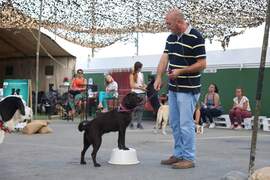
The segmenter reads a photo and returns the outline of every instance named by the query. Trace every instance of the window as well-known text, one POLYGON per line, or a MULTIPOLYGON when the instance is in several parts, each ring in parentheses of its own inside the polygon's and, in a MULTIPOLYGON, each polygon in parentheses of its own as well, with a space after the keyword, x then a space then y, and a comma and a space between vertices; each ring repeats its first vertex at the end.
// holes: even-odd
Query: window
POLYGON ((8 76, 12 76, 14 71, 13 66, 6 66, 5 69, 5 75, 8 76))
POLYGON ((48 76, 52 76, 54 73, 54 67, 52 65, 49 65, 45 66, 45 75, 48 76))

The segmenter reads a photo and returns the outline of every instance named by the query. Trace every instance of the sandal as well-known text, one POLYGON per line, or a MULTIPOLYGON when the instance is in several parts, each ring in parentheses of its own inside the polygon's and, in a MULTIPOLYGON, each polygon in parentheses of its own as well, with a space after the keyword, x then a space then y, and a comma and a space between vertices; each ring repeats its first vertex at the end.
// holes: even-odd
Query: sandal
POLYGON ((103 108, 101 112, 104 113, 108 112, 108 110, 103 108))

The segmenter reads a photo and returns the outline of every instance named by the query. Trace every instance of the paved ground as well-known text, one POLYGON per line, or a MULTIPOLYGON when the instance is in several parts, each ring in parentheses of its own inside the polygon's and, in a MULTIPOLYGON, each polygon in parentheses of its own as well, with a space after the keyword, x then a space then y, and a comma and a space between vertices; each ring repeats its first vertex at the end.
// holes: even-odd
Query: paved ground
MULTIPOLYGON (((90 155, 91 150, 86 153, 88 165, 79 165, 80 153, 82 146, 82 133, 77 131, 77 122, 58 121, 52 121, 50 127, 55 131, 51 134, 43 135, 24 135, 19 133, 6 136, 4 143, 0 145, 0 180, 72 180, 79 180, 83 179, 96 180, 119 179, 132 180, 173 180, 177 179, 186 180, 217 180, 229 171, 236 170, 246 172, 248 168, 250 139, 251 131, 242 130, 242 131, 218 129, 209 129, 205 130, 205 135, 197 135, 197 155, 196 168, 185 170, 175 170, 167 166, 160 165, 160 160, 166 158, 171 154, 172 144, 172 138, 170 130, 167 136, 153 134, 153 122, 144 122, 145 130, 127 130, 127 146, 137 149, 138 158, 141 162, 141 164, 125 166, 111 165, 107 163, 109 159, 112 148, 116 147, 117 137, 117 133, 111 133, 104 135, 102 145, 98 155, 98 161, 101 163, 102 167, 94 169, 90 155)), ((270 133, 260 132, 258 140, 256 163, 256 168, 258 168, 270 165, 270 133)))

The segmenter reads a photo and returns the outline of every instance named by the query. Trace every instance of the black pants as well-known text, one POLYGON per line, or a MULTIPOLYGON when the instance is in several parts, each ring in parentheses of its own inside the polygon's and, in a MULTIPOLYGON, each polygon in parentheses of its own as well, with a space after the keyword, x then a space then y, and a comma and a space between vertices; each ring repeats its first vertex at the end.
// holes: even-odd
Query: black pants
POLYGON ((205 123, 207 122, 206 117, 208 118, 210 123, 213 123, 213 118, 216 117, 220 116, 222 113, 222 111, 218 109, 214 108, 210 109, 211 108, 201 108, 201 114, 202 122, 205 123))

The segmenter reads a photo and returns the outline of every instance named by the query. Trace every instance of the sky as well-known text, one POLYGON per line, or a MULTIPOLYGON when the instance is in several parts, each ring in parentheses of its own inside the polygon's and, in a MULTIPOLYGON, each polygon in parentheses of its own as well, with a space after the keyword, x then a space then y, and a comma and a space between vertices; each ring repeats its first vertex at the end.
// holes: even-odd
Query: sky
MULTIPOLYGON (((264 25, 261 25, 260 27, 247 29, 243 34, 231 38, 228 49, 235 49, 256 47, 260 47, 262 46, 264 30, 264 25)), ((139 34, 139 55, 160 54, 164 51, 165 43, 167 37, 170 33, 159 33, 155 34, 147 33, 139 34)), ((81 68, 85 69, 87 66, 88 59, 91 58, 91 49, 80 46, 69 42, 43 29, 42 31, 49 35, 51 37, 65 49, 73 55, 77 57, 76 68, 81 68)), ((119 42, 112 45, 108 47, 100 49, 96 49, 95 58, 117 57, 122 56, 132 56, 136 55, 136 50, 135 43, 128 41, 130 42, 119 42)), ((221 46, 220 42, 214 41, 211 43, 206 39, 206 51, 219 50, 223 50, 221 46)))

